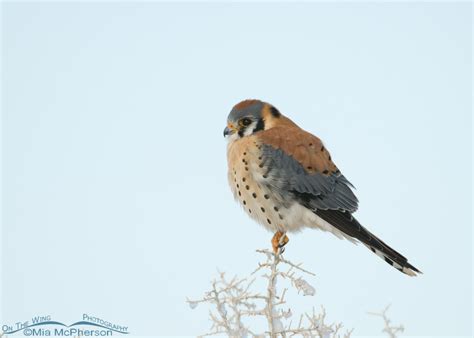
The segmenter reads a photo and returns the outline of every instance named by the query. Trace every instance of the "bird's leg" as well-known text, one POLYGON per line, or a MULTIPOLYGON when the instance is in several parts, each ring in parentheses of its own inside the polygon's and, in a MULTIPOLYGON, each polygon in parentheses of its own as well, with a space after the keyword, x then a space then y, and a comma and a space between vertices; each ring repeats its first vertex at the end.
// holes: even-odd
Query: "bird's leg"
POLYGON ((274 235, 271 241, 272 243, 273 252, 276 254, 280 254, 284 252, 284 246, 288 243, 289 239, 285 232, 279 231, 277 231, 274 235))

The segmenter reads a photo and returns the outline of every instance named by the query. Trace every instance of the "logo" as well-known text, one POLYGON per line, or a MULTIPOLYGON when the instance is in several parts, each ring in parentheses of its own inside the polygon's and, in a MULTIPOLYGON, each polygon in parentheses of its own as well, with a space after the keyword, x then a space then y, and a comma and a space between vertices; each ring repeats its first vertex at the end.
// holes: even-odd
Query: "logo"
POLYGON ((92 316, 88 314, 83 314, 81 320, 68 325, 62 322, 58 321, 52 319, 51 315, 43 316, 37 316, 30 319, 32 320, 21 322, 17 322, 12 325, 3 324, 2 328, 3 334, 22 334, 26 336, 44 337, 51 336, 66 336, 70 337, 79 336, 90 336, 94 337, 107 336, 112 336, 115 334, 129 334, 128 327, 116 324, 98 317, 92 316))

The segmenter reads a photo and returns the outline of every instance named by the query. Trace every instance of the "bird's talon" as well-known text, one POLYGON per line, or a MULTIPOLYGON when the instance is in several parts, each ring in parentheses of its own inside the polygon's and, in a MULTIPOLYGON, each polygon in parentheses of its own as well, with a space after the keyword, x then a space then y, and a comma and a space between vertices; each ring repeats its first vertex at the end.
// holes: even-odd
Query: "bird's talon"
POLYGON ((285 233, 280 231, 277 231, 274 235, 271 242, 272 242, 273 252, 277 255, 282 254, 284 251, 284 247, 288 242, 289 240, 285 233))
POLYGON ((282 236, 281 236, 279 240, 279 247, 282 248, 289 242, 289 239, 287 235, 286 234, 282 236))

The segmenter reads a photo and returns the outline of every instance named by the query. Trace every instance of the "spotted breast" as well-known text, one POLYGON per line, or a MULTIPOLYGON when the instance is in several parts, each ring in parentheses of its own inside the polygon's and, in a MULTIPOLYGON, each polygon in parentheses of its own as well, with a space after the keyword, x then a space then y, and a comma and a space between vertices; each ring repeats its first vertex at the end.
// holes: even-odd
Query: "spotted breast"
POLYGON ((271 192, 267 183, 271 180, 270 174, 268 168, 264 162, 263 153, 263 146, 255 136, 249 136, 228 144, 228 180, 235 199, 238 200, 248 215, 269 230, 273 232, 280 231, 288 231, 285 215, 290 211, 291 205, 284 200, 284 196, 275 195, 275 193, 271 192))

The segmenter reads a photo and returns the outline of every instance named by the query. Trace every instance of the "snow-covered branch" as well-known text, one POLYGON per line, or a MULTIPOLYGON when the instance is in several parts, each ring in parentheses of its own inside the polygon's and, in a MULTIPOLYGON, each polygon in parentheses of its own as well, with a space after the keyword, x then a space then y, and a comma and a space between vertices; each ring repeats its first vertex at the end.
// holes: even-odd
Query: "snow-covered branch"
POLYGON ((389 338, 397 338, 397 334, 399 333, 403 333, 404 332, 404 328, 402 325, 394 326, 391 324, 391 320, 388 318, 387 313, 391 305, 387 305, 382 311, 378 312, 369 312, 370 315, 377 316, 382 318, 384 322, 384 329, 381 331, 384 332, 388 335, 389 338))
POLYGON ((290 286, 303 296, 315 296, 315 288, 301 276, 315 277, 313 273, 302 268, 301 264, 295 264, 268 250, 256 250, 265 258, 252 273, 249 277, 240 279, 236 277, 229 279, 224 272, 219 272, 219 278, 211 282, 211 290, 205 293, 203 298, 195 300, 186 300, 193 310, 199 303, 208 303, 213 305, 215 311, 210 311, 211 326, 210 331, 200 337, 225 334, 230 337, 241 337, 245 336, 260 337, 291 337, 295 336, 329 338, 349 337, 351 332, 340 333, 343 324, 325 324, 326 313, 323 307, 319 313, 314 310, 310 312, 302 313, 294 324, 292 320, 293 314, 287 303, 285 296, 290 286), (265 291, 253 291, 255 282, 259 278, 265 280, 265 291), (258 330, 249 325, 256 323, 249 318, 264 318, 264 325, 258 330), (286 282, 287 286, 279 293, 276 286, 279 281, 286 282))
MULTIPOLYGON (((315 274, 303 268, 301 264, 296 264, 269 250, 257 250, 263 257, 254 271, 246 278, 228 278, 225 272, 218 272, 218 278, 211 282, 211 289, 200 299, 187 301, 192 310, 202 303, 212 304, 213 308, 209 313, 211 324, 210 330, 199 337, 219 335, 225 335, 229 337, 245 337, 249 336, 259 338, 269 337, 273 338, 280 337, 286 338, 291 337, 346 338, 351 336, 352 330, 341 332, 343 327, 341 323, 326 324, 326 312, 323 306, 318 312, 314 308, 309 312, 294 315, 287 302, 286 295, 289 289, 296 290, 298 294, 305 296, 314 296, 316 292, 315 288, 304 278, 313 278, 315 274), (279 292, 276 286, 282 284, 279 292)), ((383 311, 369 314, 383 318, 385 326, 383 332, 387 334, 389 338, 397 338, 397 334, 404 332, 403 326, 393 326, 387 315, 388 305, 383 311)))

